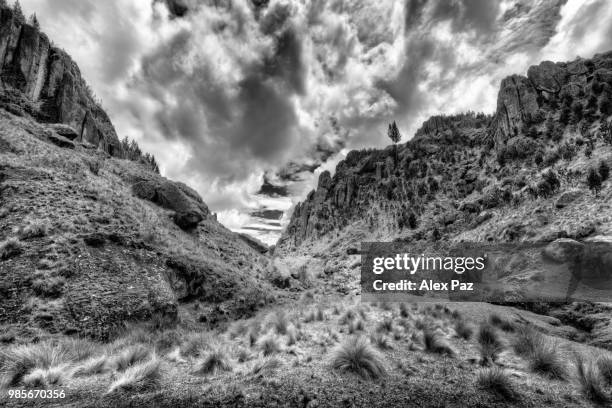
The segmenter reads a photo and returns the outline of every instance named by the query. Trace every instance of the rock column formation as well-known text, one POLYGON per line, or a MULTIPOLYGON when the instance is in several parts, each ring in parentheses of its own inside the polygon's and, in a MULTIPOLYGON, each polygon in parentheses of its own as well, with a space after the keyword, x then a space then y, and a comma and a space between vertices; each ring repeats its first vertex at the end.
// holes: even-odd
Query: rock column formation
POLYGON ((78 141, 89 143, 114 156, 121 156, 121 147, 113 125, 105 112, 96 101, 90 89, 81 76, 78 66, 64 51, 53 46, 46 35, 33 26, 21 23, 9 7, 0 7, 0 105, 11 112, 20 115, 29 114, 40 122, 51 123, 62 123, 73 127, 78 135, 78 141))

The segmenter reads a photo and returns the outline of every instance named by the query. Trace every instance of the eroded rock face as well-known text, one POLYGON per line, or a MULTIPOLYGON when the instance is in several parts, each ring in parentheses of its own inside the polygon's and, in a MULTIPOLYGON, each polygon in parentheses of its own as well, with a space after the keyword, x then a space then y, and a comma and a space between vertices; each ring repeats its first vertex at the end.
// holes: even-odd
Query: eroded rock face
POLYGON ((65 52, 52 46, 47 36, 32 26, 19 23, 15 18, 11 9, 7 7, 0 7, 0 106, 13 112, 19 107, 23 114, 27 113, 42 122, 65 124, 72 128, 73 132, 53 130, 58 134, 70 139, 89 143, 112 155, 121 157, 121 147, 114 128, 106 113, 98 105, 81 75, 78 66, 65 52))
POLYGON ((499 144, 511 137, 525 125, 530 125, 537 122, 538 110, 546 103, 563 95, 568 95, 575 99, 580 99, 584 94, 588 95, 591 79, 596 77, 601 83, 612 82, 612 53, 597 54, 591 59, 579 59, 569 62, 557 62, 545 61, 528 69, 527 76, 515 75, 506 78, 502 81, 498 96, 496 115, 491 125, 491 131, 497 144, 499 144))
POLYGON ((497 143, 518 133, 530 112, 534 112, 538 109, 537 98, 537 92, 528 78, 517 75, 513 75, 503 80, 499 91, 495 121, 495 139, 497 143))
POLYGON ((140 181, 134 184, 132 188, 135 195, 141 199, 145 199, 165 208, 175 211, 174 221, 181 229, 190 229, 196 227, 202 220, 206 218, 209 212, 207 207, 197 193, 188 187, 181 183, 176 183, 160 178, 140 181))

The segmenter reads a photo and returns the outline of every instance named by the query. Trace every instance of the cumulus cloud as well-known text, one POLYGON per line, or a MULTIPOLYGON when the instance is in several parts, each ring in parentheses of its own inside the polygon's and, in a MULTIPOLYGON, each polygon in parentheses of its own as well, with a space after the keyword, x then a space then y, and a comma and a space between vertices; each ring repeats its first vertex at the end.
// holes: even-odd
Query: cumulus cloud
MULTIPOLYGON (((120 134, 135 138, 144 149, 155 154, 165 175, 192 184, 224 222, 235 228, 250 221, 261 226, 247 215, 263 207, 286 210, 316 184, 315 179, 322 169, 331 169, 351 149, 387 145, 386 122, 396 119, 406 140, 429 115, 470 110, 493 111, 499 82, 506 75, 525 72, 529 65, 544 59, 560 60, 573 59, 578 50, 584 57, 611 48, 612 3, 602 0, 429 0, 381 0, 376 2, 361 0, 153 0, 147 1, 23 0, 24 9, 36 12, 45 31, 74 57, 97 94, 101 97, 120 134), (288 197, 258 194, 265 180, 288 192, 288 197)), ((266 232, 267 242, 276 235, 266 232)))

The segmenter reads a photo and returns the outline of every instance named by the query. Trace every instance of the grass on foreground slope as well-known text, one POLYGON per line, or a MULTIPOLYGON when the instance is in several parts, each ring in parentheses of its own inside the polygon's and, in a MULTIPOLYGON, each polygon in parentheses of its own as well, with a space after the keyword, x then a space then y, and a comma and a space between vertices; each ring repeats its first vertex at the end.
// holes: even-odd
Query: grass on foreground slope
POLYGON ((68 396, 65 402, 85 406, 146 406, 154 403, 158 406, 267 406, 276 402, 293 405, 316 400, 319 406, 337 406, 348 403, 366 406, 414 405, 483 406, 499 405, 587 407, 593 402, 606 401, 612 390, 608 375, 610 355, 605 353, 598 359, 582 352, 581 359, 574 359, 576 345, 568 342, 553 348, 554 340, 533 328, 522 330, 523 324, 515 321, 516 331, 508 332, 492 327, 488 316, 476 317, 466 309, 460 313, 448 308, 426 305, 361 304, 339 300, 318 302, 305 298, 291 311, 276 309, 261 312, 251 319, 238 321, 222 329, 208 332, 193 331, 181 326, 173 328, 135 327, 113 342, 101 343, 64 337, 43 339, 37 344, 3 345, 0 354, 0 377, 4 388, 62 387, 68 396), (503 349, 483 367, 482 344, 504 344, 503 349), (456 328, 466 324, 481 327, 474 337, 466 338, 456 328), (565 376, 549 370, 551 361, 567 361, 565 376), (309 320, 312 310, 323 311, 324 320, 309 320), (380 347, 376 336, 384 336, 388 347, 380 347), (349 332, 357 320, 362 328, 356 332, 349 332))

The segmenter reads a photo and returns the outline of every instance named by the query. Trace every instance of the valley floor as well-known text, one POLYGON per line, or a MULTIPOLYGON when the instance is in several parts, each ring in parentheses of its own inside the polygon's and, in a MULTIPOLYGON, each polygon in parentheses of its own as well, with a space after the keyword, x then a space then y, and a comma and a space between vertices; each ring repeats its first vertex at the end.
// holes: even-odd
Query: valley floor
POLYGON ((299 300, 262 311, 251 319, 239 321, 217 331, 196 331, 179 327, 160 329, 144 326, 133 327, 113 342, 105 344, 65 337, 45 339, 21 345, 5 343, 11 340, 5 336, 1 352, 4 390, 2 399, 5 406, 138 407, 223 407, 236 406, 371 407, 375 406, 464 407, 516 406, 527 407, 590 407, 594 398, 576 367, 582 365, 590 369, 599 364, 598 380, 606 396, 612 391, 603 368, 612 369, 612 353, 559 338, 565 328, 556 319, 506 307, 472 303, 368 304, 356 300, 320 298, 307 291, 299 300), (65 400, 8 399, 8 390, 60 389, 65 391, 65 400))

